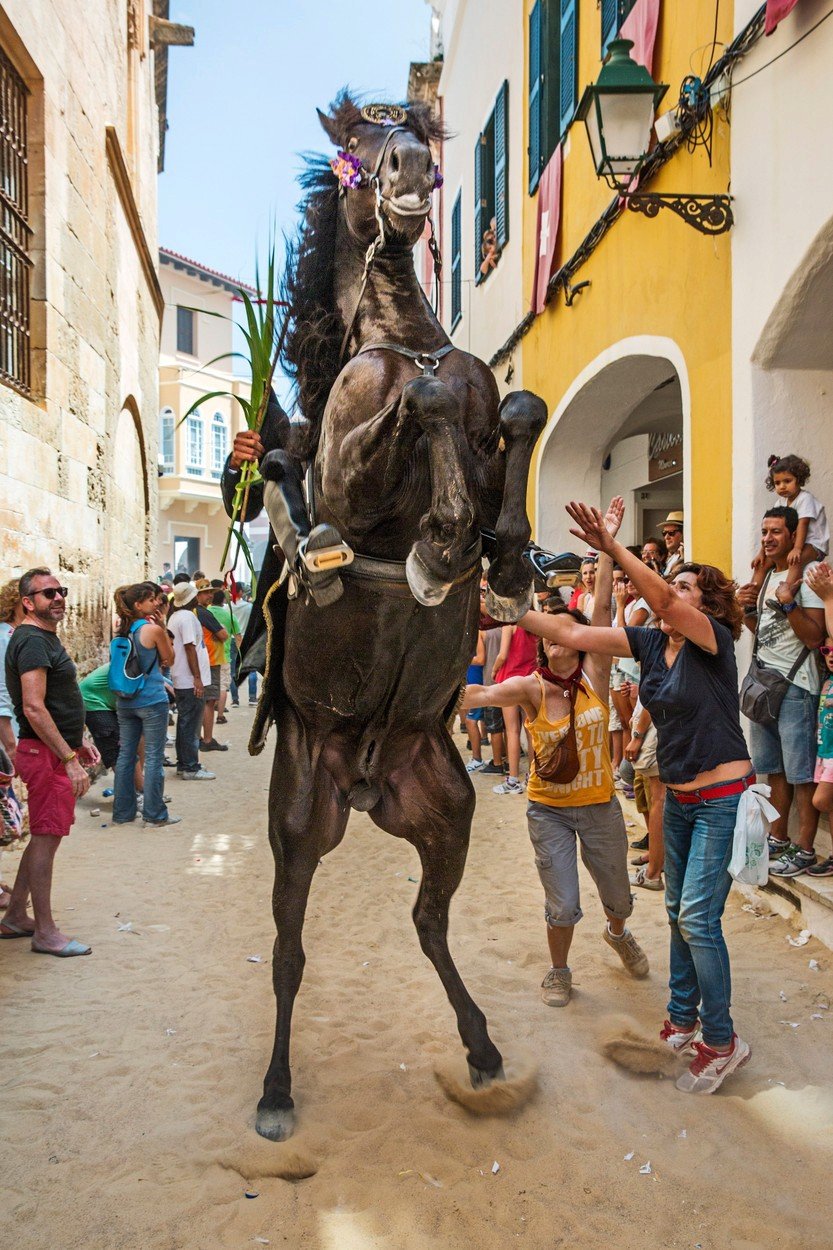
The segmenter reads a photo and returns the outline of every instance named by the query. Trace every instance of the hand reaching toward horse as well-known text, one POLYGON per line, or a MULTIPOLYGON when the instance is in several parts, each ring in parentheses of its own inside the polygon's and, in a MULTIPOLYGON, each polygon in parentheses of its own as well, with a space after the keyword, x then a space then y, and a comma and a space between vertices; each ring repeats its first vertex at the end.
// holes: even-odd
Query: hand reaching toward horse
POLYGON ((611 500, 607 511, 604 518, 604 524, 612 538, 616 538, 620 528, 624 515, 625 507, 623 498, 620 496, 615 496, 611 500))
POLYGON ((246 429, 238 432, 235 436, 230 459, 230 469, 239 470, 245 462, 258 463, 264 454, 264 447, 259 433, 254 430, 246 429))
POLYGON ((833 568, 825 561, 806 571, 804 580, 811 590, 826 602, 833 599, 833 568))
POLYGON ((577 501, 571 501, 565 508, 575 524, 570 530, 571 534, 585 542, 588 547, 611 555, 615 542, 615 535, 621 523, 624 507, 620 498, 621 511, 615 506, 617 500, 612 501, 605 517, 600 510, 577 501), (612 533, 609 527, 608 521, 616 526, 612 533))

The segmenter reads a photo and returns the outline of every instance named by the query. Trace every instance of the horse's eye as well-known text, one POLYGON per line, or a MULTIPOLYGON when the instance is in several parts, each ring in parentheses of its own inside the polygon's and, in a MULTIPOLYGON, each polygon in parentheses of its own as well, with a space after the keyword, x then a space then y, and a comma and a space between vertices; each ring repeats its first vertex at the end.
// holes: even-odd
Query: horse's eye
POLYGON ((356 137, 352 137, 349 141, 347 146, 347 150, 351 153, 355 151, 358 145, 358 140, 356 137))

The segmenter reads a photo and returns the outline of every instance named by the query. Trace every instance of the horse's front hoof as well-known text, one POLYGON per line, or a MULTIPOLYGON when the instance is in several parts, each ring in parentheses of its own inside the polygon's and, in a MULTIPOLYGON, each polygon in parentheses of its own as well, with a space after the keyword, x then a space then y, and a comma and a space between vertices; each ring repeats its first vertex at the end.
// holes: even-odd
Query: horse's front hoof
POLYGON ((293 1107, 283 1108, 270 1108, 258 1105, 255 1127, 259 1135, 273 1142, 282 1142, 286 1140, 293 1134, 295 1123, 295 1115, 293 1107))
POLYGON ((502 1064, 492 1073, 478 1069, 470 1063, 467 1063, 469 1074, 470 1082, 473 1089, 483 1089, 487 1088, 495 1082, 502 1082, 506 1080, 504 1070, 502 1064))
POLYGON ((416 553, 416 548, 412 548, 406 560, 406 575, 409 587, 415 599, 422 605, 428 607, 437 606, 443 602, 451 587, 451 583, 442 581, 430 572, 416 553))
POLYGON ((511 624, 516 622, 532 607, 534 592, 534 584, 530 583, 527 589, 522 593, 516 596, 502 596, 497 594, 487 585, 485 596, 485 604, 486 612, 495 620, 502 623, 511 624))

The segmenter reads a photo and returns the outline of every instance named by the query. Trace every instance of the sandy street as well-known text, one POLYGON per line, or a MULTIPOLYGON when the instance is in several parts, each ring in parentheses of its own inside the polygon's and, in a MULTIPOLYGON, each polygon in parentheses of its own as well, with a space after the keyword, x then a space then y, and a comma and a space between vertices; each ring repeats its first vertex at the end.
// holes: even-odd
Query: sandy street
MULTIPOLYGON (((435 1064, 463 1061, 453 1017, 437 978, 419 950, 409 913, 417 888, 416 854, 354 814, 344 844, 321 866, 314 883, 306 931, 307 972, 296 1010, 293 1054, 299 1129, 291 1144, 269 1145, 254 1134, 253 1115, 272 1041, 270 854, 264 829, 269 757, 252 760, 243 748, 251 713, 245 708, 230 715, 228 755, 212 757, 220 780, 211 784, 167 783, 184 824, 167 832, 112 828, 100 783, 81 806, 75 830, 57 859, 58 923, 94 946, 93 957, 64 961, 33 955, 24 940, 2 943, 2 1163, 0 1202, 6 1244, 20 1250, 173 1250, 266 1245, 319 1250, 494 1250, 518 1243, 539 1250, 632 1246, 697 1250, 803 1250, 830 1244, 833 1148, 832 1014, 817 1007, 833 997, 833 957, 815 941, 794 949, 782 919, 758 917, 732 898, 726 923, 735 970, 735 1023, 753 1046, 753 1061, 714 1098, 683 1096, 668 1079, 630 1076, 600 1056, 596 1036, 610 1013, 629 1013, 642 1027, 656 1029, 664 1017, 667 933, 661 895, 640 895, 632 925, 652 960, 652 976, 638 984, 627 977, 601 938, 601 912, 588 884, 572 958, 576 992, 567 1010, 547 1009, 537 988, 547 967, 541 893, 525 829, 524 799, 492 796, 490 778, 474 778, 480 796, 466 877, 452 909, 452 951, 511 1069, 527 1054, 540 1065, 540 1086, 534 1101, 510 1119, 476 1119, 446 1100, 432 1076, 435 1064), (299 1156, 318 1171, 307 1179, 289 1182, 274 1175, 299 1156)), ((17 852, 2 855, 3 876, 14 875, 17 852)))

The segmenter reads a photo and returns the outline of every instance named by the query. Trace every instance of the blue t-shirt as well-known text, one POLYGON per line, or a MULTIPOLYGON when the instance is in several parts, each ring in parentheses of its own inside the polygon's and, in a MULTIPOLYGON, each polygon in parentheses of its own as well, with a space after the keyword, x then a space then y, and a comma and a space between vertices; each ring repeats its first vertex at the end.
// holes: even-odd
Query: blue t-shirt
POLYGON ((681 785, 692 781, 697 775, 729 762, 748 759, 749 752, 740 726, 738 680, 733 638, 728 627, 710 617, 718 649, 713 656, 686 639, 671 668, 666 667, 665 654, 668 639, 663 630, 625 626, 633 657, 641 663, 640 700, 650 713, 658 737, 657 756, 660 778, 664 783, 681 785))

